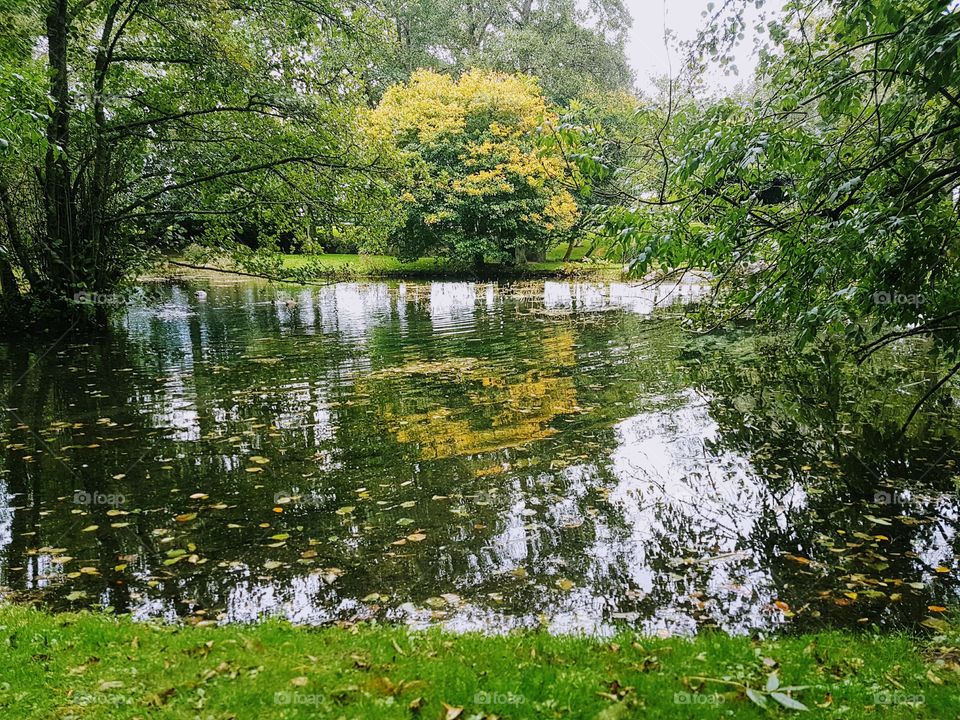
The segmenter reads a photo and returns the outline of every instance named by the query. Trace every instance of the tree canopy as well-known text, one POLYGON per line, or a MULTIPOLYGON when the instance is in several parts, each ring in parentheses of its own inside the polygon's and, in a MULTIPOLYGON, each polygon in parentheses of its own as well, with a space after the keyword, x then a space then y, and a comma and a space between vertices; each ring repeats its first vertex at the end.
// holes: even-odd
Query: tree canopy
POLYGON ((527 254, 542 255, 552 235, 570 226, 577 217, 577 205, 561 181, 566 170, 560 153, 540 151, 536 140, 541 123, 550 120, 550 112, 534 78, 480 70, 469 71, 456 80, 426 69, 415 73, 408 84, 393 86, 370 116, 372 134, 393 142, 406 159, 410 179, 399 195, 406 215, 392 237, 401 255, 411 258, 434 252, 479 265, 488 259, 502 260, 521 259, 527 254))
POLYGON ((375 148, 363 145, 350 98, 363 92, 354 70, 364 62, 357 37, 361 24, 330 4, 305 0, 259 0, 238 4, 180 0, 49 0, 43 8, 26 4, 5 16, 4 23, 22 28, 23 45, 4 48, 11 60, 3 69, 3 145, 0 157, 0 193, 4 214, 0 275, 7 303, 19 302, 18 282, 26 281, 32 296, 73 311, 72 298, 78 293, 111 293, 184 218, 201 219, 207 228, 230 226, 241 213, 282 214, 287 225, 299 218, 336 215, 340 222, 364 213, 380 170, 375 148), (46 52, 31 52, 41 42, 46 52))
MULTIPOLYGON (((647 150, 648 171, 617 176, 619 197, 606 214, 606 231, 631 261, 634 272, 680 275, 691 270, 708 270, 716 276, 716 302, 703 306, 702 327, 708 328, 727 318, 747 315, 794 328, 801 343, 838 333, 853 345, 859 358, 906 336, 927 336, 951 358, 960 351, 957 188, 960 184, 960 28, 956 6, 928 0, 840 0, 816 3, 788 2, 782 19, 770 22, 753 93, 711 102, 667 96, 658 111, 660 122, 636 145, 647 150)), ((714 18, 699 47, 719 60, 743 26, 743 4, 727 3, 724 17, 714 18)), ((587 179, 608 182, 610 163, 572 154, 587 179)), ((568 128, 570 145, 590 138, 589 126, 568 128)), ((929 392, 935 392, 960 366, 955 364, 929 392)))
POLYGON ((519 72, 537 76, 549 101, 561 103, 589 93, 631 89, 632 75, 624 54, 625 33, 633 22, 622 0, 599 0, 586 4, 568 0, 485 0, 463 4, 446 0, 426 0, 414 3, 383 0, 375 9, 385 20, 384 32, 386 39, 371 77, 375 82, 375 92, 393 83, 409 79, 413 72, 420 68, 457 73, 475 67, 506 72, 519 72))

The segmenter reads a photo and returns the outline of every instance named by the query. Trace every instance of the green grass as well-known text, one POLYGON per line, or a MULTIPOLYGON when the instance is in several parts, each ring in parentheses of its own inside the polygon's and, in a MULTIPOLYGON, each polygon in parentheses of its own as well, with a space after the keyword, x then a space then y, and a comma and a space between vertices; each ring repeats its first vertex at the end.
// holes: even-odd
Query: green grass
MULTIPOLYGON (((393 256, 379 255, 331 254, 318 255, 284 255, 284 265, 290 269, 296 269, 314 262, 320 263, 330 276, 344 279, 370 277, 393 278, 422 278, 459 277, 473 275, 472 269, 447 265, 439 258, 422 258, 409 262, 403 262, 393 256)), ((620 276, 620 265, 599 261, 587 263, 574 261, 564 263, 561 259, 563 253, 562 249, 558 252, 548 253, 546 262, 531 262, 519 268, 504 266, 493 266, 486 268, 484 272, 492 276, 519 277, 563 277, 585 275, 597 275, 620 276)), ((585 253, 585 248, 578 253, 585 253)))
POLYGON ((381 255, 336 254, 331 253, 320 255, 302 255, 288 254, 284 256, 284 265, 289 268, 295 268, 302 267, 313 261, 317 261, 335 271, 350 270, 359 274, 368 273, 372 274, 381 273, 408 272, 429 272, 443 269, 443 264, 435 258, 423 258, 410 262, 403 262, 393 256, 381 255))
POLYGON ((745 638, 707 633, 694 639, 654 639, 625 632, 611 640, 552 636, 542 631, 504 636, 457 635, 384 626, 297 628, 273 621, 248 626, 190 627, 143 624, 99 614, 56 615, 19 606, 0 606, 0 717, 32 719, 101 718, 456 718, 489 718, 721 718, 799 717, 824 718, 960 718, 960 679, 953 633, 925 642, 898 635, 826 633, 758 642, 745 638), (809 713, 784 709, 769 698, 766 712, 746 699, 741 683, 762 690, 773 672, 782 685, 809 685, 791 695, 811 708, 809 713), (877 704, 884 697, 900 702, 877 704))

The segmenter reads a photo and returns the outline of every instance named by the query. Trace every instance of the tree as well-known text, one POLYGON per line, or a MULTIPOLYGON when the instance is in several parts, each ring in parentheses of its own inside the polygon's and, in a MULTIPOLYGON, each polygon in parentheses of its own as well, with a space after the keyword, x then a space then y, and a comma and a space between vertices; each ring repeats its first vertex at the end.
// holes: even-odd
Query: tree
POLYGON ((25 41, 21 48, 2 46, 6 59, 0 80, 5 89, 15 84, 15 94, 4 93, 0 130, 0 192, 4 213, 0 234, 0 278, 9 302, 50 309, 44 320, 104 321, 103 305, 95 305, 96 314, 75 299, 113 293, 148 257, 149 251, 185 218, 229 222, 240 213, 283 207, 289 217, 350 216, 349 198, 377 196, 376 159, 364 145, 351 105, 361 100, 361 85, 350 70, 364 61, 353 24, 324 0, 246 0, 240 3, 211 3, 200 0, 45 0, 42 7, 22 3, 0 21, 20 27, 25 41), (45 53, 35 60, 31 49, 45 46, 45 53), (16 280, 17 292, 6 292, 10 279, 16 280))
MULTIPOLYGON (((662 135, 665 150, 656 160, 663 169, 663 192, 624 192, 624 204, 609 217, 609 230, 633 259, 636 272, 708 269, 717 276, 717 292, 704 326, 744 314, 793 328, 802 343, 837 333, 848 339, 861 361, 878 349, 906 337, 925 337, 950 364, 943 375, 920 394, 921 403, 960 370, 960 323, 960 277, 956 189, 960 184, 960 28, 956 6, 930 0, 835 0, 826 4, 788 3, 782 22, 771 22, 753 97, 725 100, 672 113, 662 135)), ((701 45, 717 57, 725 55, 724 43, 743 28, 741 2, 732 19, 715 18, 701 45)))
POLYGON ((389 138, 406 158, 410 181, 399 197, 406 210, 404 222, 391 238, 402 257, 415 257, 435 252, 465 263, 482 264, 485 260, 522 261, 527 255, 542 256, 553 233, 569 228, 577 216, 576 204, 563 185, 565 167, 559 153, 539 151, 536 142, 539 124, 553 119, 533 77, 477 70, 466 73, 456 81, 445 75, 426 70, 415 72, 409 84, 392 87, 369 117, 370 131, 377 138, 389 138))
POLYGON ((557 123, 545 123, 538 139, 542 148, 562 153, 567 161, 567 174, 570 179, 570 189, 577 202, 580 213, 578 221, 567 233, 567 246, 563 259, 564 263, 570 259, 576 243, 589 236, 593 239, 589 254, 603 235, 610 212, 623 200, 625 186, 634 187, 650 183, 646 172, 655 165, 647 162, 648 149, 638 139, 653 136, 653 126, 658 119, 657 112, 635 96, 625 93, 604 93, 591 95, 583 100, 572 100, 560 111, 557 123))
POLYGON ((375 5, 385 21, 384 32, 388 41, 381 49, 371 80, 375 97, 389 84, 406 81, 419 68, 458 72, 475 67, 504 72, 521 72, 539 77, 544 92, 551 102, 562 104, 585 93, 630 90, 632 75, 624 53, 625 34, 632 21, 622 0, 604 0, 580 5, 572 0, 486 0, 464 3, 447 0, 424 0, 414 3, 382 0, 375 5))

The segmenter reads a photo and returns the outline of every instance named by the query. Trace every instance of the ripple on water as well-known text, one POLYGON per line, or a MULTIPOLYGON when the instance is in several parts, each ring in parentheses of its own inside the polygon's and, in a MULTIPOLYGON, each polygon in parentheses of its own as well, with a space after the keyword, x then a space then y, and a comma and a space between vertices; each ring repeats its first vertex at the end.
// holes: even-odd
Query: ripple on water
MULTIPOLYGON (((554 631, 608 634, 620 622, 659 633, 690 633, 707 626, 738 632, 785 627, 917 622, 951 596, 958 516, 956 498, 948 492, 953 458, 931 436, 906 467, 922 488, 895 508, 875 503, 889 449, 852 434, 810 435, 834 421, 817 397, 798 405, 770 379, 769 365, 754 364, 724 336, 699 343, 669 318, 669 305, 694 299, 703 287, 552 281, 543 283, 343 283, 288 291, 255 282, 208 284, 202 302, 186 284, 162 287, 159 299, 130 306, 110 344, 65 346, 32 363, 16 346, 2 346, 8 410, 0 486, 0 586, 41 595, 58 608, 105 603, 136 616, 240 623, 275 614, 303 623, 374 617, 420 625, 443 622, 453 629, 499 631, 545 624, 554 631)), ((783 382, 815 395, 816 385, 787 378, 783 382)))

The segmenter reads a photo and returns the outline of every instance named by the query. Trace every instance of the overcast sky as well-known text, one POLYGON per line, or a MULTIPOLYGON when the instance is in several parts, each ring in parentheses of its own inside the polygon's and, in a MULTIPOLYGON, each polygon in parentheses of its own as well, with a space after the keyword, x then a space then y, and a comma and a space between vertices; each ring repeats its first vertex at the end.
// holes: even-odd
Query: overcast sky
MULTIPOLYGON (((628 57, 636 74, 639 87, 646 90, 651 88, 650 77, 667 75, 670 67, 667 50, 664 44, 664 27, 670 29, 680 41, 693 40, 705 21, 701 14, 706 8, 708 0, 623 0, 633 18, 627 48, 628 57)), ((740 81, 751 78, 756 65, 753 49, 754 34, 751 19, 756 20, 756 13, 752 12, 748 21, 747 35, 735 54, 740 77, 726 77, 720 72, 710 73, 710 83, 721 89, 730 89, 740 81)), ((669 56, 672 60, 675 74, 680 64, 677 50, 673 46, 669 56)), ((767 0, 766 13, 782 6, 782 0, 767 0)), ((715 0, 716 5, 722 4, 715 0)))

